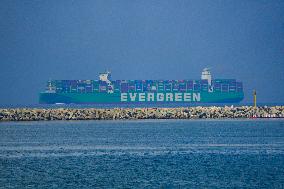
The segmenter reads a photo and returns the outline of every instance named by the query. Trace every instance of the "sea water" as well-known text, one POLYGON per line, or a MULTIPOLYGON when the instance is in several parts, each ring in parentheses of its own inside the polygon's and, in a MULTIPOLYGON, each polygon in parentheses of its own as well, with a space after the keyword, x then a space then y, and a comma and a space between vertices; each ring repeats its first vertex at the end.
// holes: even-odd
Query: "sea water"
POLYGON ((0 122, 0 188, 284 188, 284 119, 266 120, 156 120, 120 121, 65 121, 19 122, 0 122))

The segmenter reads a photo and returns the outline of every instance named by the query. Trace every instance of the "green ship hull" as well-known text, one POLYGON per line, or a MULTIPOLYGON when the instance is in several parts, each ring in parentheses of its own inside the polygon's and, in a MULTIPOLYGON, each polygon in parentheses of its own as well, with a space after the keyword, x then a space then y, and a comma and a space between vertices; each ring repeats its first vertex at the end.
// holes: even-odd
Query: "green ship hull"
POLYGON ((153 102, 166 103, 178 103, 176 102, 185 103, 237 103, 243 100, 244 96, 243 92, 226 92, 228 93, 220 92, 196 92, 177 93, 173 92, 167 93, 168 92, 146 93, 141 93, 137 92, 129 93, 52 93, 44 92, 39 94, 39 102, 45 104, 51 104, 62 103, 66 104, 75 103, 79 104, 86 103, 149 103, 153 102))

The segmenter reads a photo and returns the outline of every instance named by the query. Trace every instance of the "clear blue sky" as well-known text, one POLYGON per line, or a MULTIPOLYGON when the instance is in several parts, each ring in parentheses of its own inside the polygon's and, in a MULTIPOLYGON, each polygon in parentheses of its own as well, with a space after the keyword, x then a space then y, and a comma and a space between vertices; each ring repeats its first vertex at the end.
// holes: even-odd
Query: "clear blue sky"
POLYGON ((113 79, 196 79, 200 77, 201 70, 205 67, 210 67, 214 78, 235 78, 244 82, 245 96, 244 102, 250 102, 253 88, 258 90, 258 102, 284 102, 284 0, 276 1, 246 0, 242 1, 228 0, 224 1, 200 0, 193 1, 187 0, 155 0, 151 1, 131 0, 89 0, 77 1, 65 0, 60 1, 54 0, 0 0, 0 105, 23 104, 36 104, 38 100, 38 93, 44 89, 46 79, 97 79, 98 73, 107 69, 111 69, 113 79))

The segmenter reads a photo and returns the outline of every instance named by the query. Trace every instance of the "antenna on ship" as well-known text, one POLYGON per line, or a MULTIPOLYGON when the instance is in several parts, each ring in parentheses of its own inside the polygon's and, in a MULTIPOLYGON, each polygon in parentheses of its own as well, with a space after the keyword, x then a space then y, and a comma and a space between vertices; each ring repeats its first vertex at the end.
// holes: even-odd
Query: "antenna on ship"
POLYGON ((106 69, 105 73, 108 74, 110 74, 112 72, 108 69, 106 69))
POLYGON ((256 90, 253 90, 253 94, 254 104, 254 108, 256 108, 256 90))

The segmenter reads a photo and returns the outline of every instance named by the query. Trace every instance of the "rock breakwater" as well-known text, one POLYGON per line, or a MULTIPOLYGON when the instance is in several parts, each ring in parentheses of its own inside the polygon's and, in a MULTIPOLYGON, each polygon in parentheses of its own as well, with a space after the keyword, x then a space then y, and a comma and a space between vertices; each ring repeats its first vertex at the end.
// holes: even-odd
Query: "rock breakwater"
POLYGON ((178 108, 123 108, 101 109, 92 108, 76 109, 69 108, 47 109, 23 108, 4 109, 0 109, 0 121, 30 121, 53 120, 106 120, 129 119, 215 119, 238 118, 250 118, 254 117, 263 118, 284 118, 284 106, 280 106, 266 107, 268 106, 254 108, 249 106, 231 107, 217 107, 213 106, 211 107, 200 107, 178 108))

